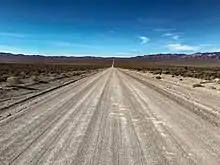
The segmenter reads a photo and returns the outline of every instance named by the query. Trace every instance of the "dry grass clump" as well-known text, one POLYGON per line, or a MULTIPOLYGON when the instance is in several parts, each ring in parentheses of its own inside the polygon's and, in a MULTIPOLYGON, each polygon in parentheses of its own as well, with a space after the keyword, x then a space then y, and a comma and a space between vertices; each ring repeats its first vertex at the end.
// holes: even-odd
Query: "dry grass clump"
POLYGON ((8 77, 7 80, 8 85, 11 86, 18 86, 16 85, 20 84, 19 78, 17 77, 8 77))
POLYGON ((161 78, 163 77, 159 76, 154 77, 157 79, 163 79, 161 78))
POLYGON ((31 75, 31 80, 35 83, 39 83, 40 80, 39 76, 35 75, 33 75, 32 77, 31 75))
POLYGON ((199 83, 202 84, 206 84, 212 82, 211 80, 203 80, 199 83))
POLYGON ((8 77, 8 75, 0 75, 0 84, 2 82, 6 82, 6 81, 8 77))
POLYGON ((214 89, 212 90, 218 89, 216 87, 212 86, 210 86, 209 89, 214 89))
POLYGON ((193 88, 200 87, 205 87, 201 84, 193 84, 193 88))
POLYGON ((220 78, 217 78, 213 81, 215 82, 219 84, 220 84, 220 78))

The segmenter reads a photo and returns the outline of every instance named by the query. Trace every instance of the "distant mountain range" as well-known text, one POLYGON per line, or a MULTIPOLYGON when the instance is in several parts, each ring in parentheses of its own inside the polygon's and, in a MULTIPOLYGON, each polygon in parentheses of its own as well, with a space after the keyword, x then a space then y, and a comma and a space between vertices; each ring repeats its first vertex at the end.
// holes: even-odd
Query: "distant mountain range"
POLYGON ((131 58, 135 59, 139 59, 154 60, 162 61, 173 60, 220 60, 220 52, 207 52, 203 53, 200 52, 193 54, 162 54, 146 55, 134 57, 131 58))
MULTIPOLYGON (((112 57, 113 58, 107 57, 109 58, 95 57, 74 57, 56 56, 52 56, 32 55, 27 55, 19 54, 5 53, 1 52, 0 55, 0 63, 20 63, 18 62, 27 63, 31 62, 38 63, 81 63, 79 64, 85 63, 89 63, 94 62, 98 63, 98 61, 103 62, 108 62, 114 58, 112 57)), ((128 59, 132 60, 133 59, 137 60, 158 61, 165 61, 186 60, 220 60, 220 52, 210 52, 202 53, 198 52, 200 53, 190 54, 155 54, 139 56, 128 58, 117 58, 120 59, 128 59)))
POLYGON ((30 55, 16 54, 0 52, 0 63, 56 63, 63 64, 61 63, 68 64, 78 64, 82 65, 93 64, 93 63, 97 65, 98 64, 108 64, 110 65, 112 61, 112 59, 106 59, 99 57, 75 57, 57 56, 52 56, 34 55, 30 55))

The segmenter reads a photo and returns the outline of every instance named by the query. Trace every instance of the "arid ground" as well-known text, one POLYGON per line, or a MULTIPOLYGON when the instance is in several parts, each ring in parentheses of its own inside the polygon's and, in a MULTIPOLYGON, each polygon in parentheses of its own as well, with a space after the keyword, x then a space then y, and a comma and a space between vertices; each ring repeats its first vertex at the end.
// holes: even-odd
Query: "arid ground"
POLYGON ((162 79, 156 79, 154 74, 148 73, 144 73, 111 67, 72 83, 25 101, 1 111, 0 130, 0 160, 1 164, 30 165, 38 164, 42 165, 57 164, 91 164, 96 165, 113 164, 111 165, 124 164, 138 165, 142 164, 159 165, 169 164, 178 165, 187 165, 191 164, 204 165, 210 164, 215 165, 220 165, 220 94, 218 89, 211 89, 208 87, 200 87, 194 88, 191 78, 180 80, 180 78, 172 77, 168 75, 161 75, 162 79))

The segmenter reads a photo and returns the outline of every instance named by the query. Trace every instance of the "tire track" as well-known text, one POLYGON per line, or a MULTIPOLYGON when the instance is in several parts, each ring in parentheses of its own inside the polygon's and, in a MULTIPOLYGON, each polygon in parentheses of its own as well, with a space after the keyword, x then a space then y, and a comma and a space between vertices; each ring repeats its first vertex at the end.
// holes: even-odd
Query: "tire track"
MULTIPOLYGON (((104 83, 105 85, 101 95, 100 99, 94 112, 91 119, 85 132, 85 135, 82 141, 79 146, 77 153, 75 156, 75 158, 72 163, 73 164, 78 164, 76 165, 84 164, 87 154, 87 160, 88 158, 89 145, 90 147, 94 142, 93 143, 95 136, 99 136, 96 134, 98 133, 101 126, 101 124, 97 125, 98 122, 102 122, 103 115, 103 111, 106 110, 108 92, 109 88, 109 85, 110 75, 107 80, 104 83), (96 128, 97 129, 96 127, 98 127, 98 130, 94 130, 92 130, 96 128)), ((112 72, 111 73, 112 75, 112 72)))
POLYGON ((36 95, 36 98, 32 99, 28 99, 25 101, 17 105, 17 104, 12 107, 7 108, 3 111, 0 111, 0 116, 1 114, 0 121, 0 125, 6 124, 12 120, 14 121, 17 118, 21 116, 27 111, 29 107, 34 105, 37 104, 37 106, 44 106, 50 104, 49 102, 54 100, 61 95, 66 94, 70 91, 70 88, 74 88, 77 90, 75 91, 80 91, 81 86, 88 84, 88 85, 95 82, 98 78, 100 78, 105 75, 106 71, 104 71, 100 73, 94 75, 94 77, 85 77, 84 79, 80 79, 80 80, 74 83, 71 83, 56 89, 49 92, 46 92, 38 97, 36 95), (88 79, 92 79, 92 82, 88 81, 88 79), (47 102, 44 101, 46 98, 47 102), (89 84, 87 83, 90 82, 89 84))
MULTIPOLYGON (((130 90, 135 94, 136 102, 136 103, 139 102, 141 106, 147 107, 147 116, 144 115, 143 119, 145 123, 148 123, 150 118, 150 120, 154 119, 154 120, 159 122, 160 120, 152 111, 149 107, 148 104, 139 94, 132 86, 131 84, 127 83, 123 85, 127 85, 130 90)), ((180 157, 184 157, 186 161, 184 163, 192 165, 196 163, 190 158, 190 157, 188 154, 182 147, 178 142, 179 140, 175 138, 171 132, 162 124, 160 124, 160 127, 162 127, 162 129, 171 139, 173 145, 174 142, 176 148, 175 152, 179 151, 182 153, 179 153, 180 157)), ((169 147, 167 143, 167 139, 166 139, 162 136, 160 130, 159 132, 156 124, 156 128, 152 122, 152 126, 155 131, 154 132, 159 139, 153 143, 156 144, 161 144, 156 146, 160 147, 157 149, 161 152, 163 152, 160 154, 158 153, 161 159, 161 155, 166 155, 166 151, 161 147, 166 146, 166 150, 170 148, 169 147)), ((175 165, 178 164, 179 164, 180 159, 178 160, 172 160, 168 159, 166 163, 164 162, 160 162, 160 164, 162 163, 169 164, 171 163, 175 165)), ((140 114, 146 114, 146 112, 145 111, 141 111, 140 114)), ((171 153, 174 151, 170 150, 172 151, 167 151, 171 153)), ((125 81, 125 78, 122 79, 125 81)), ((125 82, 129 82, 131 81, 127 81, 125 82)), ((145 133, 147 130, 146 128, 145 133)), ((130 100, 131 102, 133 101, 131 100, 130 100)), ((180 164, 182 164, 181 162, 180 164)))
MULTIPOLYGON (((84 101, 86 100, 90 100, 87 98, 94 98, 94 92, 92 91, 96 90, 94 91, 98 90, 99 87, 95 86, 97 87, 91 91, 87 93, 85 98, 83 98, 83 102, 80 101, 80 104, 68 117, 59 128, 60 131, 55 131, 58 133, 55 135, 49 135, 53 137, 49 138, 46 136, 48 140, 49 141, 44 143, 48 145, 44 145, 43 148, 41 148, 41 153, 38 152, 37 155, 34 156, 34 160, 31 160, 31 164, 38 164, 39 158, 40 160, 43 156, 51 146, 55 143, 61 138, 63 137, 63 134, 66 130, 67 127, 71 125, 72 120, 75 119, 76 115, 78 115, 78 113, 82 111, 86 111, 89 105, 85 106, 84 101)), ((83 117, 81 114, 81 118, 83 117)), ((19 163, 15 163, 13 164, 17 164, 19 163)), ((90 103, 92 101, 91 99, 90 103)), ((36 141, 35 144, 37 143, 36 141)), ((32 155, 34 155, 33 153, 32 155)))
POLYGON ((51 111, 50 115, 46 115, 43 119, 44 123, 41 123, 39 120, 37 125, 37 123, 35 123, 34 127, 29 127, 29 130, 25 130, 27 134, 21 133, 23 134, 18 134, 19 136, 14 135, 13 137, 17 136, 15 140, 5 139, 8 140, 3 142, 7 144, 5 148, 1 148, 0 151, 0 156, 1 162, 3 162, 9 160, 12 162, 22 155, 25 151, 39 139, 44 134, 52 128, 54 124, 60 120, 63 116, 63 115, 67 113, 70 107, 74 105, 75 103, 79 102, 81 98, 78 96, 83 95, 84 92, 89 90, 93 85, 97 83, 97 81, 101 81, 98 76, 94 81, 87 86, 71 99, 69 98, 65 104, 67 106, 65 110, 61 112, 59 109, 64 105, 60 105, 55 112, 51 111), (13 148, 19 148, 22 152, 16 151, 17 154, 12 157, 11 152, 15 149, 13 148), (23 137, 27 137, 31 140, 27 144, 28 139, 23 137), (23 146, 22 147, 18 147, 19 144, 23 144, 23 146), (75 98, 76 99, 74 102, 71 100, 75 98), (6 142, 9 141, 9 143, 6 142), (3 159, 7 158, 6 159, 6 160, 3 159))
POLYGON ((136 80, 148 86, 164 96, 176 102, 180 105, 185 107, 185 108, 189 109, 202 118, 207 121, 211 124, 215 126, 220 127, 220 123, 219 116, 214 113, 211 112, 201 107, 198 107, 190 102, 176 95, 174 96, 173 94, 166 91, 156 86, 145 81, 130 74, 125 72, 122 73, 124 73, 136 80))
MULTIPOLYGON (((148 115, 148 119, 149 118, 151 117, 147 114, 143 113, 143 111, 140 111, 144 108, 137 104, 138 102, 138 101, 134 96, 134 99, 132 99, 128 96, 133 96, 131 92, 129 92, 129 86, 127 85, 128 81, 124 82, 125 80, 120 74, 119 72, 118 74, 121 86, 120 84, 120 86, 122 90, 122 95, 127 96, 126 99, 124 96, 123 99, 127 106, 128 104, 128 118, 130 122, 130 125, 132 128, 136 137, 138 144, 139 149, 140 147, 142 157, 144 157, 137 163, 140 164, 144 164, 148 162, 151 164, 155 164, 152 162, 156 162, 161 160, 160 159, 154 160, 157 155, 161 157, 160 158, 162 159, 162 162, 158 162, 159 164, 164 163, 162 164, 167 164, 167 162, 163 160, 166 158, 164 156, 164 159, 161 152, 160 154, 160 149, 158 148, 154 149, 154 153, 159 151, 159 153, 156 153, 156 155, 152 155, 152 153, 145 153, 146 151, 143 147, 143 146, 148 147, 150 142, 148 142, 142 138, 141 139, 140 129, 138 132, 138 125, 134 124, 133 119, 138 121, 141 122, 140 119, 144 120, 143 119, 143 114, 148 115)), ((148 129, 145 130, 145 132, 148 132, 149 139, 152 136, 149 131, 149 127, 149 123, 150 122, 146 121, 143 123, 148 123, 146 126, 148 127, 148 129)), ((156 141, 153 145, 157 144, 156 141)), ((154 132, 151 133, 154 134, 154 132)), ((152 139, 151 139, 152 141, 154 140, 152 139)), ((157 145, 156 146, 153 147, 157 147, 157 145)))
POLYGON ((215 128, 216 126, 211 124, 204 119, 199 116, 186 107, 178 103, 174 99, 174 101, 168 97, 163 97, 163 95, 150 87, 138 81, 132 77, 128 76, 129 80, 124 78, 125 81, 130 83, 134 87, 141 91, 137 92, 134 88, 133 91, 138 99, 139 97, 143 105, 147 106, 148 102, 146 102, 145 98, 148 98, 147 91, 144 91, 141 85, 149 87, 144 89, 145 90, 149 88, 152 92, 148 94, 153 94, 153 97, 149 96, 151 103, 155 103, 154 107, 149 108, 151 115, 155 118, 154 112, 156 112, 155 105, 160 102, 164 102, 168 101, 171 108, 173 105, 173 112, 170 111, 164 112, 161 110, 164 108, 162 104, 158 104, 160 111, 159 113, 163 113, 159 117, 164 118, 162 115, 173 117, 173 120, 171 117, 172 123, 175 119, 174 125, 176 121, 175 131, 172 124, 168 127, 165 125, 161 124, 162 130, 166 131, 166 136, 172 139, 171 143, 172 145, 172 140, 175 145, 170 146, 173 150, 175 152, 179 150, 183 153, 183 157, 185 157, 190 160, 191 160, 191 164, 207 164, 208 162, 212 164, 216 164, 220 163, 218 156, 220 153, 218 148, 219 144, 219 131, 215 128), (157 97, 161 99, 152 100, 157 97), (131 82, 137 82, 133 84, 131 82), (143 91, 143 94, 139 94, 143 91), (152 93, 154 90, 155 94, 152 93), (177 109, 174 111, 175 107, 177 109), (182 122, 186 122, 185 124, 182 122), (193 145, 196 144, 196 146, 193 145))
MULTIPOLYGON (((14 108, 16 106, 26 102, 34 99, 38 97, 53 91, 66 86, 71 84, 82 79, 84 79, 87 77, 82 77, 74 80, 72 80, 61 85, 56 87, 51 88, 47 90, 41 92, 37 94, 21 100, 19 101, 4 107, 0 108, 0 112, 3 112, 9 109, 10 108, 14 108)), ((94 74, 90 74, 88 77, 96 74, 98 73, 92 73, 94 74)))

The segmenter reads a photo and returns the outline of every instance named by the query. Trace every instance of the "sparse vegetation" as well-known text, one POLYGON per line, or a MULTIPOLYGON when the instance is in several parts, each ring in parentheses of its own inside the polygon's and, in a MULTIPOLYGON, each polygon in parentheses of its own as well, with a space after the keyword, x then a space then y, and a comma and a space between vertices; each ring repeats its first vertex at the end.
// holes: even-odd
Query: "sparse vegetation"
POLYGON ((127 69, 133 69, 139 71, 145 72, 148 71, 153 74, 158 75, 164 74, 168 74, 172 75, 172 77, 180 76, 185 77, 190 77, 202 79, 207 80, 215 80, 213 79, 219 80, 220 78, 220 67, 216 66, 211 66, 209 67, 200 65, 195 63, 195 66, 185 66, 180 64, 178 67, 177 63, 175 66, 173 63, 166 63, 160 62, 162 63, 156 62, 143 62, 137 61, 129 62, 123 61, 120 63, 116 61, 116 63, 115 64, 119 66, 117 67, 121 67, 127 69))
POLYGON ((211 80, 216 78, 220 78, 220 68, 216 67, 214 68, 210 68, 192 67, 180 67, 168 66, 170 67, 153 68, 145 68, 145 69, 150 71, 151 73, 156 74, 162 73, 165 74, 170 74, 174 76, 172 77, 176 76, 191 77, 203 79, 207 80, 211 80))
POLYGON ((99 68, 103 68, 100 66, 84 66, 66 65, 62 65, 44 64, 19 64, 15 63, 17 64, 0 64, 0 75, 21 76, 37 75, 44 74, 54 74, 54 73, 58 74, 70 72, 94 70, 99 68))
POLYGON ((21 63, 23 64, 13 63, 9 64, 5 63, 6 64, 0 64, 0 83, 6 83, 10 86, 15 86, 23 83, 23 80, 28 79, 33 83, 47 83, 54 80, 59 79, 65 78, 73 76, 78 76, 84 73, 88 73, 90 72, 104 67, 102 66, 82 65, 83 66, 75 65, 70 65, 40 64, 27 64, 21 63))
POLYGON ((57 64, 49 64, 31 63, 33 64, 27 63, 0 63, 0 98, 1 106, 9 105, 7 103, 13 103, 17 101, 42 92, 51 89, 61 86, 67 83, 85 76, 91 75, 89 74, 93 73, 97 73, 102 69, 106 67, 106 65, 102 65, 90 64, 90 63, 83 65, 77 64, 79 65, 57 64))

